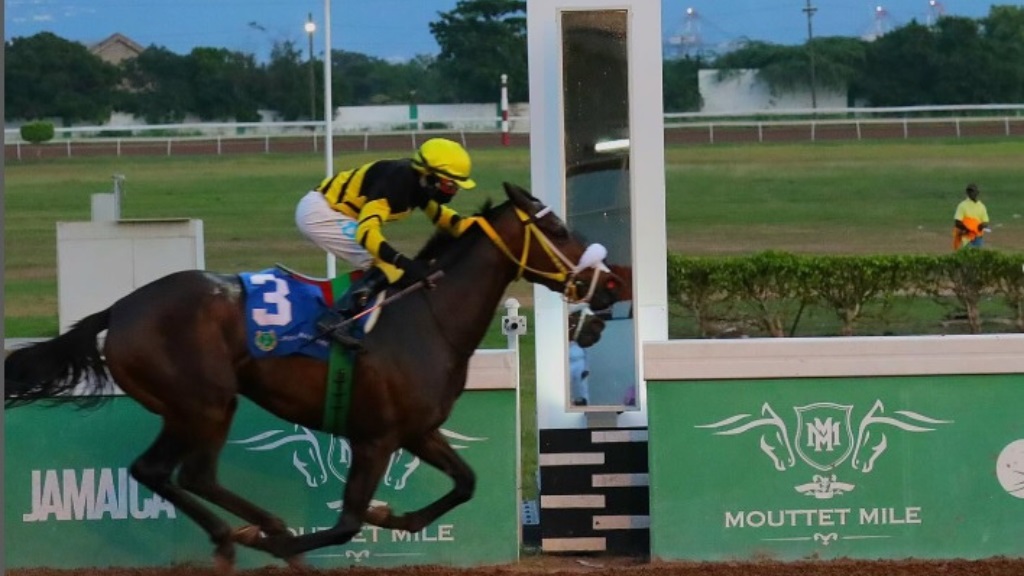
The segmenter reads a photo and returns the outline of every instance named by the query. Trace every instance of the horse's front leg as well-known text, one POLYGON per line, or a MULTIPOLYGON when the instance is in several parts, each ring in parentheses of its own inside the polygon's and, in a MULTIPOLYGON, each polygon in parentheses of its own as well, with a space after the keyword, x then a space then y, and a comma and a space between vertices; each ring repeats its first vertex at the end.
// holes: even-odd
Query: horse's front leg
POLYGON ((358 442, 350 440, 352 455, 352 461, 344 491, 342 512, 337 523, 330 529, 297 536, 269 536, 258 541, 255 545, 281 558, 289 558, 308 551, 328 546, 345 544, 358 534, 361 529, 367 509, 389 462, 391 453, 397 448, 394 443, 378 440, 368 442, 358 442))
MULTIPOLYGON (((271 513, 223 487, 217 479, 217 464, 216 460, 219 450, 197 452, 184 462, 178 477, 182 487, 216 505, 249 522, 254 523, 234 530, 230 536, 233 541, 243 545, 259 549, 256 544, 263 535, 274 536, 289 536, 290 534, 284 521, 271 513)), ((301 555, 284 559, 293 567, 304 567, 305 563, 301 555)))
POLYGON ((470 500, 474 494, 476 479, 475 474, 465 461, 458 455, 443 436, 439 430, 435 430, 416 442, 403 446, 425 462, 435 467, 453 480, 454 486, 448 493, 432 503, 416 511, 401 515, 393 515, 389 508, 374 508, 367 511, 365 521, 383 528, 404 530, 410 532, 418 532, 455 507, 470 500))

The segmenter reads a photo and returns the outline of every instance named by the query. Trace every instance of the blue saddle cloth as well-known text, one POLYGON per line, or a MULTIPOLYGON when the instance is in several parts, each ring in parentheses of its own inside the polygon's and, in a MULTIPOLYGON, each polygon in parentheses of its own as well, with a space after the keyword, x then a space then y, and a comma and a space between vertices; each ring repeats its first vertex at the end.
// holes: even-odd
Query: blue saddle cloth
POLYGON ((323 283, 311 283, 297 278, 278 268, 272 268, 258 272, 239 274, 246 296, 246 329, 249 352, 255 359, 276 356, 305 355, 326 361, 329 357, 330 345, 329 338, 313 341, 317 333, 316 320, 328 310, 332 295, 324 293, 323 283))

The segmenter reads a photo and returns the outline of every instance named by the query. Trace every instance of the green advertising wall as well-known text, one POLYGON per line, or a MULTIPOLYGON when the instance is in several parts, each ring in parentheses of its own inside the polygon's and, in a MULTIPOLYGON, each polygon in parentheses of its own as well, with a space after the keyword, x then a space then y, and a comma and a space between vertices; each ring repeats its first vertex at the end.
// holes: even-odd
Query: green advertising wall
POLYGON ((861 559, 1018 557, 1024 555, 1024 376, 1004 375, 801 378, 649 382, 648 387, 652 557, 665 560, 794 559, 847 557, 861 559))
MULTIPOLYGON (((160 421, 123 396, 94 411, 81 411, 68 407, 24 407, 6 411, 5 511, 4 549, 8 568, 30 567, 163 566, 178 563, 210 563, 213 547, 198 526, 128 477, 129 464, 154 439, 160 421)), ((307 561, 316 567, 440 564, 466 566, 514 562, 518 559, 519 509, 517 490, 517 434, 515 389, 465 392, 443 430, 477 474, 476 497, 417 534, 366 527, 352 543, 308 552, 307 561)), ((297 534, 330 527, 336 522, 350 454, 344 440, 280 421, 246 401, 240 408, 219 466, 221 483, 284 518, 297 534)), ((397 512, 419 508, 451 489, 450 479, 401 451, 395 455, 375 499, 386 502, 397 512)), ((238 568, 283 564, 266 554, 239 547, 238 568)), ((233 525, 245 524, 223 512, 233 525)))

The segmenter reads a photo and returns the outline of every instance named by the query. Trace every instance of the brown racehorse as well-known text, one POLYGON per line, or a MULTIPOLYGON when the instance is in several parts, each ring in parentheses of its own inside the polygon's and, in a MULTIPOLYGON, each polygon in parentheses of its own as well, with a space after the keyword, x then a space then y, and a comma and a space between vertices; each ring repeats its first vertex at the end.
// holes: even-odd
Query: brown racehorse
POLYGON ((5 359, 5 407, 41 401, 87 402, 96 398, 73 393, 80 384, 91 394, 110 392, 105 369, 122 391, 163 419, 162 428, 153 444, 130 466, 132 476, 200 525, 213 540, 215 564, 224 572, 234 567, 235 542, 260 549, 300 566, 304 551, 349 542, 365 522, 415 533, 474 494, 475 474, 439 432, 464 388, 470 358, 485 335, 508 285, 520 277, 564 294, 569 301, 580 301, 586 293, 595 308, 605 308, 615 301, 622 282, 592 258, 584 246, 549 209, 523 189, 505 183, 508 201, 496 206, 486 205, 473 226, 458 239, 436 234, 419 255, 445 274, 431 290, 414 291, 386 306, 355 359, 355 374, 346 431, 352 449, 352 463, 343 496, 343 509, 336 524, 328 530, 292 537, 281 519, 217 483, 217 463, 241 394, 282 419, 313 429, 322 429, 328 364, 305 355, 256 360, 247 352, 244 292, 237 276, 195 271, 177 272, 137 289, 103 311, 84 318, 73 329, 57 338, 14 351, 5 359), (424 508, 400 515, 368 506, 393 452, 402 448, 451 477, 455 487, 424 508), (235 531, 201 500, 217 505, 253 525, 235 531), (104 330, 108 332, 101 348, 96 337, 104 330))

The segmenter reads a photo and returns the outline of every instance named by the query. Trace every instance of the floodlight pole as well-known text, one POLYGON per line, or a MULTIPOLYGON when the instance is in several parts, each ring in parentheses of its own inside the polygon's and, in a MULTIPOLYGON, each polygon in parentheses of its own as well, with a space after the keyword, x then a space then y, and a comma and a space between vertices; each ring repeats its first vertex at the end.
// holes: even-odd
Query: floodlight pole
MULTIPOLYGON (((325 44, 324 57, 324 97, 325 169, 326 177, 332 176, 334 172, 333 165, 333 120, 332 87, 332 63, 331 54, 332 50, 331 29, 331 0, 324 0, 324 40, 325 44)), ((336 257, 331 253, 327 254, 327 277, 332 278, 336 277, 336 257)))
POLYGON ((310 120, 315 122, 317 117, 315 104, 316 100, 315 89, 315 64, 313 50, 313 36, 316 29, 316 26, 312 18, 312 13, 310 12, 304 28, 308 36, 309 81, 311 113, 310 120))
POLYGON ((808 42, 807 47, 809 55, 810 75, 810 87, 812 106, 813 110, 817 108, 816 88, 815 56, 813 46, 813 35, 812 18, 817 9, 811 5, 811 0, 806 0, 806 7, 802 9, 807 15, 808 42))

